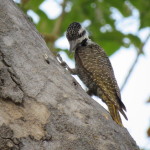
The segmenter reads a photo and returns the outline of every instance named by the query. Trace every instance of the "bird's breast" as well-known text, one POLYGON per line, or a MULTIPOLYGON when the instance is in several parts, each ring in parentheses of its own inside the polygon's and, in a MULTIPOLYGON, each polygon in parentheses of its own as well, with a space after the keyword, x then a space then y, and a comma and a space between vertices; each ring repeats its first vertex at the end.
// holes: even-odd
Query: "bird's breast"
POLYGON ((88 72, 88 70, 83 66, 82 62, 78 56, 75 56, 75 61, 77 72, 78 77, 79 77, 84 84, 90 89, 92 89, 96 87, 96 85, 94 81, 92 80, 91 76, 92 76, 90 72, 88 72))

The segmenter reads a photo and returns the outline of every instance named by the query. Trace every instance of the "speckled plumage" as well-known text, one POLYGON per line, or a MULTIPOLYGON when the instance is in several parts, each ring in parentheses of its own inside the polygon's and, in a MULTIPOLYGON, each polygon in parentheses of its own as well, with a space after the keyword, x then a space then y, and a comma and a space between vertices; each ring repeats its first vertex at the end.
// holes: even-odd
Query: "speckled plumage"
POLYGON ((103 102, 105 102, 108 107, 108 108, 113 120, 117 123, 122 126, 122 122, 119 114, 119 110, 126 119, 128 119, 127 118, 124 112, 126 109, 124 105, 121 100, 121 97, 119 88, 114 75, 113 69, 108 57, 107 56, 103 49, 98 45, 90 40, 87 35, 85 35, 86 30, 82 28, 80 24, 75 22, 70 25, 67 31, 67 37, 70 44, 70 47, 72 43, 73 45, 71 50, 75 50, 75 60, 76 68, 74 69, 79 77, 88 88, 88 94, 91 95, 95 95, 101 98, 103 102), (76 26, 78 26, 78 29, 76 29, 76 26), (75 32, 71 31, 74 30, 75 32))

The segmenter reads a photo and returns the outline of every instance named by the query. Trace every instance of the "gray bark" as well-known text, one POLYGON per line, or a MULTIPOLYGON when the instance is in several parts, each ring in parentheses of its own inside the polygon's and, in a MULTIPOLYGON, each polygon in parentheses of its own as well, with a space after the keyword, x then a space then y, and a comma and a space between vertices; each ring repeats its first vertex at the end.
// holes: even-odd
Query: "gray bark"
POLYGON ((43 39, 37 31, 34 26, 16 5, 10 0, 0 0, 0 150, 18 149, 25 150, 140 150, 126 129, 117 125, 111 118, 108 112, 96 102, 88 96, 85 92, 70 74, 70 73, 63 68, 49 50, 46 45, 43 39), (50 65, 46 62, 44 57, 45 53, 49 58, 50 65))

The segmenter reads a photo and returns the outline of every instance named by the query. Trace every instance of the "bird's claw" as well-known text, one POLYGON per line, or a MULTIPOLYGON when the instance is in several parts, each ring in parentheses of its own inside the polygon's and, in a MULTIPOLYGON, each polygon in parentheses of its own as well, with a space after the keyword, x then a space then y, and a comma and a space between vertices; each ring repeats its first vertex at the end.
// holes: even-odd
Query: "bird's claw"
POLYGON ((59 53, 58 53, 56 57, 57 57, 60 63, 64 68, 68 68, 68 64, 67 66, 66 62, 64 62, 62 58, 59 53))

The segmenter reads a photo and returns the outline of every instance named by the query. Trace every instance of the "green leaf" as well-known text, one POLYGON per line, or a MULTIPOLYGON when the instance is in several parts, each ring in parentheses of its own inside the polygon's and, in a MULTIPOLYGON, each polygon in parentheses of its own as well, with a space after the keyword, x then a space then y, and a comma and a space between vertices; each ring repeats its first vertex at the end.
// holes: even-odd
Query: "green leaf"
POLYGON ((133 44, 136 46, 134 47, 141 48, 142 42, 139 37, 132 34, 128 34, 126 37, 130 39, 132 45, 133 44))
POLYGON ((131 2, 133 6, 136 7, 137 11, 138 10, 140 17, 139 19, 140 23, 140 29, 146 27, 150 27, 150 1, 148 0, 130 0, 130 4, 131 2))
POLYGON ((40 31, 42 33, 52 33, 56 19, 54 20, 50 20, 48 17, 42 10, 38 9, 37 11, 36 9, 36 12, 40 18, 40 20, 36 26, 39 32, 40 31))
POLYGON ((125 0, 111 0, 113 1, 105 2, 103 3, 108 3, 109 7, 109 8, 113 7, 117 9, 121 12, 124 17, 126 17, 130 16, 132 12, 129 6, 126 2, 125 0))
POLYGON ((108 32, 104 33, 100 33, 100 30, 99 32, 97 31, 94 33, 93 34, 92 40, 97 43, 106 51, 107 55, 111 55, 115 52, 123 45, 124 45, 123 40, 124 36, 121 32, 117 31, 108 32))
POLYGON ((24 8, 26 9, 30 9, 34 11, 35 11, 40 8, 38 7, 45 1, 43 0, 29 0, 28 2, 24 4, 24 8))

